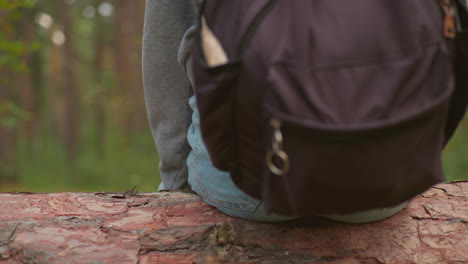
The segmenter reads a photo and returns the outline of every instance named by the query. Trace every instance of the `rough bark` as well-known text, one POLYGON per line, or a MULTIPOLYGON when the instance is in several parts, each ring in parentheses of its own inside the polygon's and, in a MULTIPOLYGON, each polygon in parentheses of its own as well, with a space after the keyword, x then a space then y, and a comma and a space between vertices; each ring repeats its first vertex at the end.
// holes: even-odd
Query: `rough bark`
POLYGON ((153 263, 282 263, 385 264, 421 264, 468 263, 468 181, 437 186, 412 201, 401 213, 387 220, 374 223, 357 225, 339 223, 323 219, 306 219, 278 224, 257 223, 228 217, 202 202, 195 194, 176 192, 163 193, 117 194, 95 193, 17 194, 0 194, 0 263, 69 263, 138 263, 142 264, 153 263))

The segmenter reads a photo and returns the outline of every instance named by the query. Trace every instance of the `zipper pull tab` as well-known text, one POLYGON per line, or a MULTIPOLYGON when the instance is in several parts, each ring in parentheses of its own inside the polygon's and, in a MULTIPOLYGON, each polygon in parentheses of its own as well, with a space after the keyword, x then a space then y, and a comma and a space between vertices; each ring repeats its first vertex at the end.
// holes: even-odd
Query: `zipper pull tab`
POLYGON ((444 36, 447 38, 451 39, 455 39, 456 35, 456 14, 455 9, 453 5, 452 0, 442 0, 441 3, 443 9, 445 14, 444 25, 444 36))

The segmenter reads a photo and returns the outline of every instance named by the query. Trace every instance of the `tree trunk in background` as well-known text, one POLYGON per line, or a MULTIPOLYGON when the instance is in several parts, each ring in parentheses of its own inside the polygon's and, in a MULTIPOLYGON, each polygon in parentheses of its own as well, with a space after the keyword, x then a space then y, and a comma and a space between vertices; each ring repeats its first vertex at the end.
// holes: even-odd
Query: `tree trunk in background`
MULTIPOLYGON (((20 77, 11 67, 8 61, 0 64, 2 67, 0 71, 0 186, 12 184, 16 184, 18 180, 17 151, 16 153, 17 135, 17 124, 15 124, 16 116, 13 109, 17 107, 15 100, 15 85, 20 77)), ((12 17, 7 11, 0 8, 0 28, 1 32, 0 37, 4 40, 11 41, 15 38, 12 25, 13 22, 12 17)))
MULTIPOLYGON (((33 52, 27 54, 25 60, 28 67, 28 72, 21 74, 22 76, 18 80, 17 86, 20 91, 21 102, 22 110, 28 113, 29 117, 27 120, 22 120, 22 124, 21 128, 23 133, 21 133, 22 139, 27 145, 29 151, 32 145, 34 133, 34 124, 37 119, 33 96, 33 92, 38 84, 37 85, 33 77, 37 77, 37 73, 32 72, 37 69, 33 68, 33 52)), ((36 24, 32 23, 30 18, 34 17, 35 11, 25 9, 19 25, 19 39, 24 43, 33 43, 35 35, 36 24)))
MULTIPOLYGON (((94 84, 96 90, 95 93, 94 110, 96 142, 96 149, 99 156, 103 157, 105 150, 106 137, 105 136, 106 127, 105 110, 104 104, 106 96, 106 92, 103 81, 104 63, 104 56, 105 40, 103 18, 97 13, 95 17, 94 31, 95 35, 94 38, 94 66, 92 67, 93 73, 92 72, 94 84)), ((103 0, 97 0, 95 4, 96 11, 98 9, 103 0)))
POLYGON ((29 33, 28 38, 29 43, 36 41, 39 45, 30 52, 28 59, 29 72, 28 73, 30 81, 30 99, 26 98, 23 100, 27 102, 30 100, 30 107, 27 108, 30 113, 29 123, 26 127, 27 132, 28 131, 32 146, 31 153, 34 153, 37 149, 38 145, 41 145, 42 141, 36 139, 41 139, 44 132, 46 119, 45 112, 45 64, 43 57, 45 49, 44 45, 41 43, 45 43, 45 36, 42 35, 38 27, 35 23, 31 23, 31 18, 36 16, 40 11, 40 7, 36 6, 28 11, 28 15, 24 16, 23 22, 29 33))
POLYGON ((13 90, 14 86, 10 80, 12 80, 12 73, 8 71, 3 70, 0 73, 0 185, 4 186, 5 185, 16 184, 18 181, 17 150, 16 146, 17 140, 17 126, 11 127, 3 125, 2 124, 6 119, 15 118, 11 112, 6 106, 6 104, 10 104, 14 102, 13 90))
POLYGON ((116 73, 117 87, 118 85, 121 102, 119 102, 121 107, 119 113, 121 116, 120 121, 121 131, 124 131, 124 136, 126 140, 130 139, 133 129, 131 122, 129 111, 130 111, 129 102, 129 92, 131 88, 131 71, 134 70, 130 68, 130 57, 129 48, 130 44, 129 27, 130 29, 129 9, 134 4, 132 1, 122 0, 115 0, 115 44, 116 73))
POLYGON ((142 34, 144 21, 145 7, 145 1, 136 1, 131 5, 130 14, 131 27, 130 32, 130 53, 132 56, 130 62, 132 70, 133 69, 131 78, 132 82, 131 89, 132 96, 131 115, 132 125, 138 133, 148 128, 147 125, 146 110, 144 102, 142 74, 142 34))
POLYGON ((47 59, 48 63, 47 68, 47 86, 45 92, 44 90, 45 97, 44 116, 48 116, 46 122, 44 122, 46 126, 45 133, 49 135, 53 139, 57 139, 62 142, 65 142, 65 122, 64 111, 65 107, 64 100, 64 93, 62 92, 63 74, 63 68, 64 60, 62 56, 61 48, 55 45, 51 45, 49 50, 47 59))
MULTIPOLYGON (((44 62, 42 57, 44 49, 41 45, 38 50, 33 50, 31 55, 30 62, 31 68, 30 72, 33 86, 32 94, 33 104, 32 102, 33 107, 32 111, 33 115, 31 117, 33 125, 33 138, 42 138, 42 134, 44 133, 46 120, 45 113, 45 92, 44 73, 45 75, 44 66, 44 62)), ((41 143, 36 140, 34 140, 34 144, 35 143, 41 143)), ((39 38, 38 34, 36 31, 36 38, 39 38)), ((36 144, 33 145, 34 148, 36 144)))
POLYGON ((147 129, 147 124, 146 111, 144 102, 141 63, 141 54, 142 34, 144 18, 145 1, 139 1, 115 0, 116 12, 115 20, 116 34, 116 44, 117 80, 122 94, 125 101, 122 102, 123 108, 124 120, 123 124, 126 138, 133 138, 136 132, 147 129))
POLYGON ((74 65, 74 57, 75 52, 74 45, 74 40, 73 19, 70 4, 67 4, 67 0, 59 0, 58 11, 63 33, 65 34, 66 40, 63 48, 64 56, 64 77, 62 86, 64 90, 65 98, 65 142, 68 160, 73 163, 78 153, 79 135, 79 117, 80 95, 78 91, 77 80, 74 65))

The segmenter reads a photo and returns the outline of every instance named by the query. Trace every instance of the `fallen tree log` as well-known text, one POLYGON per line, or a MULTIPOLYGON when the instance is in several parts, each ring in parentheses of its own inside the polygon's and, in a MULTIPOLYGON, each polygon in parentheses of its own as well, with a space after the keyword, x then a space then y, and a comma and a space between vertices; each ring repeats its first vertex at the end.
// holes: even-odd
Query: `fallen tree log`
POLYGON ((401 213, 387 220, 368 224, 352 225, 319 218, 298 220, 279 224, 257 223, 225 216, 203 202, 194 194, 177 192, 112 194, 108 193, 64 193, 42 194, 8 193, 0 194, 0 263, 73 264, 77 263, 102 264, 107 263, 128 264, 166 263, 170 264, 185 263, 279 263, 378 264, 401 264, 412 263, 423 264, 468 263, 468 181, 436 186, 413 200, 401 213))

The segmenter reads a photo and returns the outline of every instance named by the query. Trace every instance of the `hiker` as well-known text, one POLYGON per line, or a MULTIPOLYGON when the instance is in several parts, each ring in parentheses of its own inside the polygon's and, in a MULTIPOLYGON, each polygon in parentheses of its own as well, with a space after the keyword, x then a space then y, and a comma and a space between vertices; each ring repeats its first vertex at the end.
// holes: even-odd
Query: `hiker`
MULTIPOLYGON (((285 221, 297 218, 302 215, 293 216, 267 212, 264 202, 248 195, 233 182, 230 173, 216 169, 212 162, 208 151, 202 139, 200 128, 200 115, 197 105, 197 100, 193 90, 194 80, 192 65, 192 52, 196 37, 196 24, 201 1, 147 0, 143 47, 143 66, 146 103, 151 127, 160 158, 160 169, 162 182, 158 190, 173 190, 182 189, 195 191, 206 202, 228 215, 256 221, 273 222, 285 221)), ((394 206, 343 214, 326 214, 321 216, 340 221, 352 223, 360 223, 376 221, 392 216, 404 208, 406 201, 394 206)))

